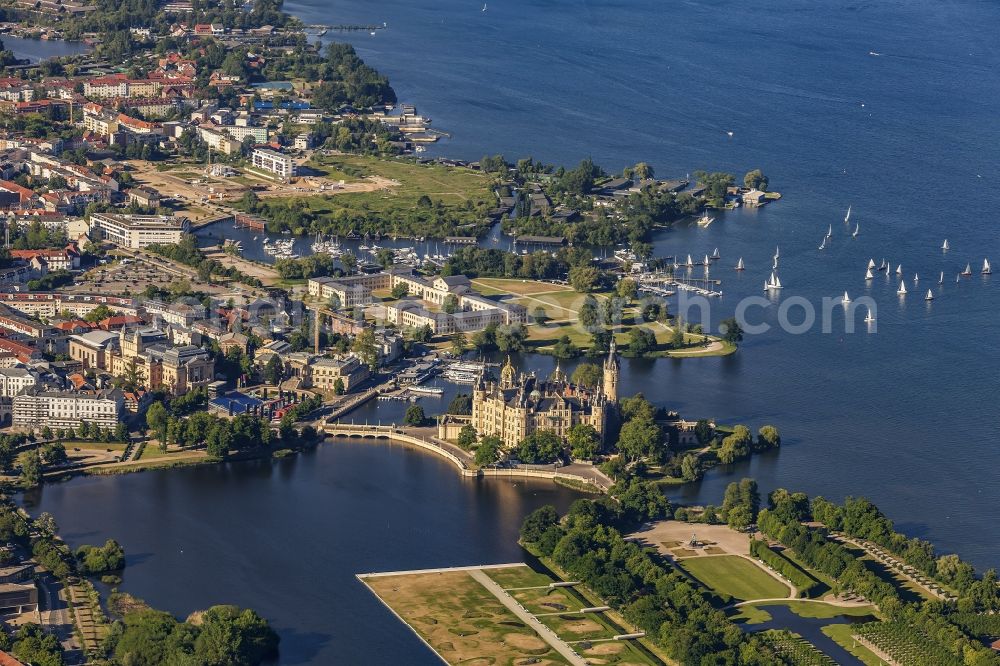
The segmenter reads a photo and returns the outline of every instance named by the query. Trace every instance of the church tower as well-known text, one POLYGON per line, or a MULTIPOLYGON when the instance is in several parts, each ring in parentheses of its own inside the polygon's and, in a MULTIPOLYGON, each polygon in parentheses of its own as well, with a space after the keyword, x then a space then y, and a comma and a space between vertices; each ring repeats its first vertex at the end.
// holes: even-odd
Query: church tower
POLYGON ((603 394, 609 402, 617 403, 618 399, 618 386, 620 371, 619 361, 616 352, 616 343, 612 336, 608 356, 604 362, 603 367, 603 394))

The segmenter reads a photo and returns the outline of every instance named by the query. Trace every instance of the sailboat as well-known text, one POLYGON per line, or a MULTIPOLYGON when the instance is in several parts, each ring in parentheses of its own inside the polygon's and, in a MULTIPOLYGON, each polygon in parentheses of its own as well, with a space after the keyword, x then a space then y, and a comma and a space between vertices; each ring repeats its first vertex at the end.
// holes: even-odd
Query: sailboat
POLYGON ((868 312, 867 315, 864 320, 867 323, 872 323, 876 321, 875 317, 871 309, 872 308, 868 308, 868 312))
POLYGON ((971 276, 972 274, 971 268, 971 264, 967 264, 966 268, 964 270, 961 274, 963 276, 971 276))
POLYGON ((887 263, 886 264, 884 268, 885 274, 888 277, 890 275, 891 269, 891 265, 887 263))
POLYGON ((945 272, 941 271, 938 284, 943 284, 944 274, 944 273, 945 272))
POLYGON ((851 207, 849 204, 849 207, 845 216, 844 221, 846 223, 848 223, 851 215, 851 207))
POLYGON ((776 270, 778 266, 778 258, 776 257, 774 257, 773 261, 772 270, 776 270))
POLYGON ((897 264, 896 274, 901 276, 903 272, 902 271, 901 264, 899 264, 898 266, 897 264))
POLYGON ((710 258, 714 260, 717 260, 721 258, 721 256, 718 248, 715 248, 710 258))
POLYGON ((907 292, 905 285, 905 282, 900 282, 897 292, 898 295, 905 295, 907 292))
POLYGON ((765 282, 765 291, 770 290, 775 290, 782 289, 782 286, 778 277, 772 272, 770 278, 770 280, 765 282))
POLYGON ((706 267, 710 266, 710 259, 708 255, 705 255, 704 258, 703 265, 706 267))
POLYGON ((851 302, 851 300, 849 296, 847 291, 845 291, 843 296, 842 299, 842 303, 846 304, 851 302))
POLYGON ((881 271, 885 269, 886 267, 886 261, 883 257, 880 264, 878 270, 881 271))
POLYGON ((860 228, 859 224, 856 224, 856 227, 853 233, 852 234, 852 238, 856 238, 858 236, 859 232, 859 228, 860 228))
POLYGON ((690 254, 688 254, 687 257, 686 266, 690 266, 689 267, 694 265, 690 254))
POLYGON ((744 262, 742 257, 740 257, 736 266, 735 265, 735 270, 740 271, 741 271, 745 270, 744 262))
POLYGON ((873 275, 871 268, 868 268, 866 274, 865 279, 868 280, 872 280, 874 276, 873 275))
POLYGON ((991 274, 992 272, 988 259, 984 259, 983 267, 982 268, 981 273, 985 275, 991 274))
POLYGON ((934 299, 934 296, 930 288, 928 290, 925 297, 925 301, 930 301, 934 299))
POLYGON ((920 275, 916 274, 914 276, 914 283, 915 285, 919 283, 919 276, 920 275))
POLYGON ((780 248, 776 246, 776 250, 774 256, 775 259, 779 258, 780 254, 780 248))
POLYGON ((487 3, 484 3, 483 7, 482 8, 482 12, 486 12, 487 10, 487 3))
POLYGON ((821 244, 818 248, 820 250, 824 250, 826 246, 826 242, 827 238, 825 236, 821 244))
POLYGON ((829 225, 827 235, 826 233, 826 238, 828 238, 828 239, 832 237, 832 225, 829 225))
POLYGON ((951 248, 947 239, 945 239, 942 245, 941 249, 944 251, 947 251, 951 248))
POLYGON ((875 263, 873 259, 874 258, 870 258, 868 265, 868 269, 871 269, 875 267, 875 263))

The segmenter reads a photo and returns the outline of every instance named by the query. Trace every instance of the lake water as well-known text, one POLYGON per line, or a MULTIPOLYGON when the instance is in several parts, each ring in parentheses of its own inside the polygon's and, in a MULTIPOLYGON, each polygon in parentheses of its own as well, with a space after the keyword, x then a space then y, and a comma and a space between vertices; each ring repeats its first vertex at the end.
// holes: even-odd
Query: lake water
MULTIPOLYGON (((646 0, 604 3, 530 2, 481 3, 453 0, 432 3, 293 0, 285 8, 310 23, 388 23, 386 31, 327 35, 354 43, 360 55, 389 76, 399 96, 454 136, 427 152, 471 159, 498 152, 570 165, 588 155, 611 171, 646 160, 665 178, 704 168, 739 173, 760 166, 785 199, 762 209, 723 214, 708 228, 680 228, 656 237, 656 254, 700 257, 718 247, 723 257, 712 276, 723 278, 724 299, 712 302, 711 321, 730 316, 744 296, 759 296, 778 245, 783 290, 767 309, 751 307, 749 321, 777 324, 781 303, 803 296, 820 312, 822 297, 869 296, 876 302, 877 327, 871 333, 863 323, 864 309, 852 313, 857 332, 845 333, 843 308, 831 308, 831 334, 821 334, 819 324, 800 336, 777 330, 748 337, 739 354, 723 359, 624 362, 623 392, 637 391, 690 417, 708 416, 758 426, 772 421, 782 429, 786 445, 780 453, 714 475, 682 492, 689 501, 717 501, 726 482, 743 474, 756 475, 763 488, 785 486, 834 497, 866 493, 903 528, 984 567, 997 564, 1000 531, 981 524, 984 509, 1000 500, 1000 488, 985 471, 1000 461, 990 435, 999 415, 995 311, 1000 302, 997 279, 977 274, 984 257, 1000 254, 995 213, 1000 205, 1000 127, 992 120, 1000 83, 994 75, 1000 56, 992 28, 1000 19, 1000 7, 989 2, 817 3, 795 0, 759 6, 729 1, 663 3, 646 0), (868 258, 902 265, 910 294, 900 299, 896 277, 863 280, 868 258), (861 233, 853 240, 843 220, 848 205, 861 233), (834 235, 825 252, 817 249, 830 224, 834 235), (749 266, 744 274, 729 270, 741 256, 749 266), (977 273, 954 283, 968 261, 977 273), (947 236, 953 249, 945 255, 938 249, 947 236), (928 304, 922 296, 932 286, 936 299, 928 304)), ((802 312, 793 306, 787 318, 798 324, 802 312)), ((549 360, 532 361, 541 371, 549 360)))
MULTIPOLYGON (((1000 53, 994 34, 1000 7, 984 1, 882 3, 785 1, 761 6, 734 2, 529 2, 481 3, 451 0, 430 3, 297 0, 285 6, 308 23, 388 23, 388 30, 327 36, 354 42, 363 58, 389 75, 400 96, 454 135, 427 153, 474 159, 495 152, 570 164, 588 155, 611 170, 643 159, 666 178, 705 168, 742 172, 760 166, 785 200, 760 210, 725 214, 707 229, 680 228, 656 237, 657 254, 702 255, 720 247, 724 298, 711 304, 710 324, 730 315, 745 296, 759 296, 776 246, 780 244, 782 292, 768 308, 751 308, 749 320, 775 324, 782 304, 796 297, 871 296, 877 304, 877 330, 868 331, 855 311, 856 333, 845 333, 842 310, 832 308, 832 333, 771 331, 748 337, 738 354, 727 358, 623 361, 622 393, 638 392, 689 417, 782 428, 783 449, 710 474, 703 482, 676 491, 675 500, 719 502, 726 482, 753 475, 766 490, 780 485, 834 498, 865 493, 891 515, 900 528, 985 566, 997 565, 1000 531, 983 521, 1000 497, 990 471, 1000 460, 992 435, 1000 413, 995 314, 1000 295, 997 279, 976 275, 955 285, 956 272, 996 252, 1000 131, 995 119, 1000 53), (896 277, 863 281, 868 257, 903 265, 910 295, 898 298, 896 277), (854 240, 842 220, 849 204, 862 231, 854 240), (829 225, 834 226, 830 248, 816 250, 829 225), (742 275, 728 270, 742 255, 749 269, 742 275), (928 305, 921 296, 930 286, 938 297, 928 305), (953 249, 946 256, 938 249, 946 236, 953 249)), ((253 605, 282 631, 282 663, 434 663, 434 658, 352 579, 356 572, 520 559, 514 540, 519 517, 539 503, 572 499, 549 484, 523 488, 462 481, 441 461, 404 449, 357 444, 323 447, 316 453, 268 466, 244 465, 75 481, 43 490, 38 508, 55 513, 73 544, 119 537, 131 556, 123 587, 181 615, 216 601, 253 605)), ((402 403, 366 406, 354 419, 398 420, 402 403)), ((553 359, 518 361, 546 374, 553 359)), ((429 413, 447 398, 422 400, 429 413)))
POLYGON ((12 51, 17 58, 26 59, 32 62, 38 62, 47 58, 88 53, 92 49, 81 42, 73 42, 58 40, 25 39, 11 35, 0 35, 0 40, 5 48, 12 51))
POLYGON ((221 602, 254 607, 281 633, 280 664, 439 664, 439 660, 354 577, 357 573, 524 561, 526 555, 515 542, 523 515, 548 502, 564 509, 579 495, 548 482, 462 480, 448 461, 398 446, 342 442, 323 444, 314 452, 270 463, 246 463, 99 478, 83 478, 45 487, 26 498, 29 510, 53 512, 70 544, 103 543, 107 537, 120 540, 127 552, 122 588, 180 616, 221 602))

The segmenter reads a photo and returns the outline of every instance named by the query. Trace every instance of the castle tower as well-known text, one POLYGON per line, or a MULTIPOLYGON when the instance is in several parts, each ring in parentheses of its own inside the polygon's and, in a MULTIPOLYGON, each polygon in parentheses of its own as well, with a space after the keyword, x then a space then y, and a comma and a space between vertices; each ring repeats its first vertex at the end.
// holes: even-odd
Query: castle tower
POLYGON ((616 403, 618 399, 618 387, 620 372, 620 367, 618 358, 616 352, 616 343, 612 336, 608 356, 604 362, 603 367, 603 393, 605 397, 609 402, 616 403))
POLYGON ((501 370, 500 385, 500 389, 512 388, 515 383, 515 370, 508 355, 505 363, 501 370))

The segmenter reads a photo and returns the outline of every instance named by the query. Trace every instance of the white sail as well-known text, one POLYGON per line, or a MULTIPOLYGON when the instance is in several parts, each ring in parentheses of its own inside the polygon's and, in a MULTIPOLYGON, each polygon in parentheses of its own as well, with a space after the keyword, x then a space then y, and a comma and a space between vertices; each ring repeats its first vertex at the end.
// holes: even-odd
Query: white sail
POLYGON ((719 259, 721 256, 718 248, 715 248, 712 255, 710 256, 714 259, 719 259))
POLYGON ((991 274, 991 268, 988 259, 984 259, 983 267, 981 271, 983 275, 984 274, 991 274))
POLYGON ((965 275, 971 275, 972 273, 971 268, 971 264, 967 264, 967 265, 965 269, 962 274, 965 275))
POLYGON ((915 284, 919 283, 919 276, 920 275, 916 274, 914 276, 914 282, 915 284))
POLYGON ((950 249, 950 247, 949 243, 947 239, 945 239, 942 245, 942 251, 946 251, 950 249))
POLYGON ((874 258, 870 258, 868 265, 868 269, 871 269, 875 267, 875 263, 873 259, 874 258))
POLYGON ((869 268, 866 273, 865 279, 868 280, 872 280, 874 276, 873 275, 871 268, 869 268))
POLYGON ((899 264, 898 266, 897 264, 896 274, 898 275, 902 275, 903 272, 902 271, 901 264, 899 264))
POLYGON ((844 221, 845 223, 849 222, 851 214, 851 207, 849 204, 849 207, 845 216, 844 221))
POLYGON ((897 290, 897 294, 901 295, 905 295, 907 292, 904 282, 900 282, 899 287, 897 290))
POLYGON ((867 323, 871 323, 875 321, 875 317, 872 312, 871 308, 868 308, 868 312, 866 317, 864 321, 867 323))
POLYGON ((821 244, 818 248, 820 250, 824 250, 826 245, 826 238, 824 238, 821 244))
POLYGON ((686 256, 688 257, 687 258, 686 265, 688 266, 692 266, 693 264, 692 258, 690 254, 686 256))
POLYGON ((828 238, 832 237, 832 225, 829 225, 827 234, 826 235, 827 239, 828 238))
POLYGON ((858 236, 859 232, 859 224, 856 224, 856 227, 853 233, 852 232, 852 237, 856 238, 858 236))
POLYGON ((939 279, 939 284, 943 284, 944 274, 944 273, 945 272, 941 271, 939 279))
POLYGON ((736 270, 744 270, 745 266, 744 267, 744 262, 742 257, 740 257, 736 266, 736 270))
POLYGON ((780 248, 776 246, 776 250, 774 256, 777 259, 780 255, 780 248))
POLYGON ((774 287, 777 289, 782 289, 782 285, 780 279, 781 278, 776 278, 775 281, 774 287))
POLYGON ((925 297, 925 300, 929 301, 934 299, 934 297, 932 292, 929 288, 925 297))
POLYGON ((847 291, 845 291, 842 300, 843 303, 850 303, 851 301, 847 291))

